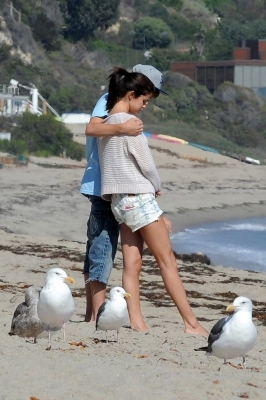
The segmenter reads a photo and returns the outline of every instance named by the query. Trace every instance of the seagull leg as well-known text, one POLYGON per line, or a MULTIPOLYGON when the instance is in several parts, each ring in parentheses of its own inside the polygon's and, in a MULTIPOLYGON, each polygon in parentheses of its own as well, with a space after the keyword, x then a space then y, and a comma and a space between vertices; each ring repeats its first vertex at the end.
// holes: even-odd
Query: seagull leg
POLYGON ((243 368, 246 369, 246 358, 247 357, 243 356, 243 368))
POLYGON ((37 342, 37 337, 35 335, 34 340, 34 344, 38 343, 37 342))
POLYGON ((108 343, 107 334, 107 329, 106 332, 106 343, 108 343))
POLYGON ((223 364, 226 364, 227 362, 225 358, 223 364))
POLYGON ((119 343, 119 331, 117 331, 117 343, 119 343))
POLYGON ((65 323, 64 321, 62 326, 63 332, 63 334, 64 342, 66 338, 65 333, 65 323))

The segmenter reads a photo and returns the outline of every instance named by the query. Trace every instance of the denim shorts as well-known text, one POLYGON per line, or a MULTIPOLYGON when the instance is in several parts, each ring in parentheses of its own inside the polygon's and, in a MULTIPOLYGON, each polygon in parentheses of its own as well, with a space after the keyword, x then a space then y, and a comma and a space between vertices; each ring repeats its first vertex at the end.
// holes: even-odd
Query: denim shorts
POLYGON ((119 234, 119 226, 111 210, 111 203, 104 200, 100 197, 96 196, 87 196, 91 203, 91 210, 87 225, 87 242, 83 273, 89 275, 88 281, 98 281, 102 283, 107 284, 112 269, 117 247, 117 243, 119 234))
POLYGON ((149 193, 144 194, 139 194, 128 196, 128 194, 112 194, 112 210, 115 217, 119 224, 124 223, 134 232, 147 225, 158 220, 160 216, 163 212, 159 207, 154 195, 155 194, 149 193))

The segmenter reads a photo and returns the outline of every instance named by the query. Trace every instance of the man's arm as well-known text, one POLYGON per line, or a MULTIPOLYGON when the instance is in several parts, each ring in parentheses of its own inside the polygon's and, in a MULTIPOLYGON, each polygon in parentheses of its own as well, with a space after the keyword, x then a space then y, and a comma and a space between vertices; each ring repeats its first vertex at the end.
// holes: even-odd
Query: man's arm
POLYGON ((104 136, 113 136, 121 134, 125 134, 131 136, 136 136, 142 133, 143 129, 143 124, 141 120, 137 118, 131 118, 124 123, 118 124, 104 124, 102 118, 97 117, 93 117, 90 121, 86 127, 85 134, 87 136, 101 137, 104 136))

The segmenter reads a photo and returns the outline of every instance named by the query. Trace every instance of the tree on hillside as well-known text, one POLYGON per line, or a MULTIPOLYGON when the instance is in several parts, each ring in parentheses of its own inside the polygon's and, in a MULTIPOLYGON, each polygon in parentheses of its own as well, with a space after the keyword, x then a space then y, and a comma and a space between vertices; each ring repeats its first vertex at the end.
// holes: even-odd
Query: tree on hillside
POLYGON ((168 25, 159 18, 145 17, 136 22, 134 25, 134 29, 131 33, 133 39, 132 42, 134 49, 142 49, 146 50, 154 47, 163 48, 167 48, 171 43, 174 39, 173 33, 168 25))
POLYGON ((12 137, 11 141, 0 141, 0 151, 10 152, 12 154, 32 154, 49 156, 52 155, 59 156, 64 153, 72 159, 81 160, 84 155, 84 150, 82 146, 72 140, 72 134, 62 122, 55 120, 51 114, 38 116, 37 114, 32 114, 27 112, 22 115, 10 118, 0 117, 0 129, 4 128, 11 132, 12 137))
POLYGON ((265 18, 266 12, 266 0, 204 0, 207 7, 211 10, 217 13, 219 17, 234 20, 245 21, 249 21, 254 20, 258 18, 265 18))
POLYGON ((33 14, 30 21, 34 38, 42 44, 46 52, 49 53, 50 51, 59 50, 61 46, 59 39, 59 33, 57 28, 55 22, 51 21, 44 13, 39 13, 37 14, 33 14))
POLYGON ((60 0, 60 8, 63 14, 65 24, 64 33, 65 37, 75 41, 92 37, 95 29, 105 30, 118 20, 118 8, 120 1, 116 0, 60 0))
POLYGON ((174 33, 177 38, 183 40, 188 40, 193 41, 194 35, 199 31, 201 27, 201 23, 198 21, 191 20, 179 14, 170 14, 166 22, 174 33))
POLYGON ((222 35, 220 31, 219 26, 218 26, 214 29, 207 30, 205 37, 205 48, 204 55, 207 61, 208 60, 213 60, 211 61, 220 60, 230 60, 232 57, 233 50, 234 44, 230 42, 222 35))
POLYGON ((219 14, 219 13, 223 7, 225 3, 228 3, 228 0, 204 0, 205 5, 212 11, 213 11, 219 14))
POLYGON ((220 32, 222 37, 235 46, 239 46, 240 42, 247 39, 258 39, 265 38, 266 34, 266 27, 265 20, 259 19, 255 21, 247 21, 244 23, 239 21, 225 20, 223 22, 220 26, 220 32))
POLYGON ((169 16, 169 14, 165 6, 158 2, 155 3, 150 5, 149 6, 147 15, 151 16, 149 17, 159 18, 166 22, 169 16))
POLYGON ((266 27, 265 23, 266 11, 266 0, 205 0, 205 4, 219 15, 220 19, 215 30, 213 32, 209 31, 206 40, 206 51, 205 56, 209 59, 214 59, 214 60, 231 58, 232 48, 240 45, 241 42, 247 39, 260 39, 266 37, 266 27))

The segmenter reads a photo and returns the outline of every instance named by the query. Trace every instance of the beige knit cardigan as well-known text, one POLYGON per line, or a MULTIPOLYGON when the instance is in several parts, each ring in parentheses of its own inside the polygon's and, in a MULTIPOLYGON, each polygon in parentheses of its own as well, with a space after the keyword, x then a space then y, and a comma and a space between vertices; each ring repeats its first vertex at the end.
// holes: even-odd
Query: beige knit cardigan
MULTIPOLYGON (((101 171, 101 194, 104 199, 111 201, 111 194, 127 194, 154 193, 161 190, 161 182, 150 150, 148 145, 148 141, 143 133, 137 136, 118 135, 114 136, 107 136, 98 138, 98 149, 101 171)), ((132 118, 136 118, 133 115, 122 112, 123 113, 112 114, 104 120, 104 123, 111 124, 118 124, 123 123, 132 118)))

